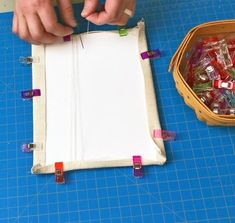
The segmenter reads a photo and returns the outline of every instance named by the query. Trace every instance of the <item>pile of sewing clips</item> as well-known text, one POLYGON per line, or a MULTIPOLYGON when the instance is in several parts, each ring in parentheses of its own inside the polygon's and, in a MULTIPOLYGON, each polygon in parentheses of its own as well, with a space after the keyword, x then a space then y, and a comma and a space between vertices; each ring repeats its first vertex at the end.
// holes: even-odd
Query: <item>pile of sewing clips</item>
POLYGON ((235 39, 227 38, 221 38, 216 36, 200 39, 192 50, 190 54, 186 55, 188 58, 188 62, 184 73, 184 77, 188 84, 193 90, 196 94, 215 114, 224 115, 235 115, 235 39))

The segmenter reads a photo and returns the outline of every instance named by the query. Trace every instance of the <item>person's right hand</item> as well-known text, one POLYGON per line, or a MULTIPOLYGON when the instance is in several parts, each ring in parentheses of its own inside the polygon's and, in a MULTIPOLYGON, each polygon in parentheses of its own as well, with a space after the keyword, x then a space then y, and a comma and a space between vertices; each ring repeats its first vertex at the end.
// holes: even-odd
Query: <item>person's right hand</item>
POLYGON ((47 44, 55 42, 60 38, 64 36, 69 35, 73 33, 73 29, 70 27, 75 27, 77 24, 75 19, 73 10, 71 0, 59 0, 59 6, 61 13, 63 19, 66 25, 63 25, 59 23, 54 9, 52 0, 16 0, 15 5, 15 9, 14 13, 12 30, 15 34, 19 35, 20 38, 32 43, 33 44, 47 44))
POLYGON ((99 0, 85 0, 84 8, 81 14, 81 15, 89 21, 97 25, 102 25, 106 24, 117 25, 122 26, 126 24, 130 18, 134 15, 136 7, 136 0, 106 0, 104 5, 104 9, 102 11, 98 12, 97 11, 99 4, 100 6, 99 0), (130 14, 125 13, 125 10, 128 10, 130 14))

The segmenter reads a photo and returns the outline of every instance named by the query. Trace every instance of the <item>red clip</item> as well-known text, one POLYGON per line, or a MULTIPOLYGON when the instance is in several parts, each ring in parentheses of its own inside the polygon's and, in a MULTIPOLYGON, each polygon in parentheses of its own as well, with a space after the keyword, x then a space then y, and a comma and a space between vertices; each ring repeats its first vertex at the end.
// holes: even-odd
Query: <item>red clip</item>
POLYGON ((175 132, 163 130, 157 129, 156 128, 153 132, 153 137, 156 138, 157 138, 161 139, 165 141, 171 141, 175 140, 176 134, 175 132))
POLYGON ((55 165, 55 169, 56 183, 59 184, 63 184, 65 183, 64 172, 64 166, 63 162, 56 162, 55 165))
POLYGON ((213 80, 213 87, 217 89, 223 88, 225 89, 234 90, 235 88, 235 82, 231 81, 215 80, 213 80))
POLYGON ((203 42, 205 44, 209 44, 214 43, 219 41, 219 38, 215 36, 216 37, 209 37, 204 39, 203 42))
POLYGON ((230 76, 229 75, 222 65, 216 61, 214 60, 212 60, 211 63, 217 70, 220 74, 222 80, 226 79, 230 76))

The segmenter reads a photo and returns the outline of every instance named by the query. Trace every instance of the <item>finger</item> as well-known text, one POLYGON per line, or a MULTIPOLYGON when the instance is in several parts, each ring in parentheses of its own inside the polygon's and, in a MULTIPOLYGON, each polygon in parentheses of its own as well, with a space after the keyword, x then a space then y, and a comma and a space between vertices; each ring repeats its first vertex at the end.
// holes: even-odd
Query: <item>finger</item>
POLYGON ((26 17, 26 19, 28 26, 29 32, 32 39, 34 41, 41 43, 48 44, 56 42, 58 39, 58 37, 46 32, 40 20, 40 19, 37 14, 31 14, 30 16, 26 17))
POLYGON ((27 24, 25 17, 23 15, 20 15, 16 17, 19 18, 18 21, 18 34, 20 38, 33 44, 37 45, 39 44, 38 42, 33 40, 30 35, 27 24))
POLYGON ((18 33, 18 19, 16 13, 14 13, 13 20, 12 28, 12 32, 16 34, 18 33))
POLYGON ((126 25, 130 18, 130 16, 124 13, 123 14, 119 19, 112 21, 114 22, 108 23, 111 25, 115 25, 122 26, 126 25))
POLYGON ((73 9, 71 0, 61 0, 57 1, 59 2, 60 9, 62 17, 66 25, 73 27, 76 27, 77 25, 76 19, 75 19, 74 15, 74 11, 73 9))
POLYGON ((99 1, 97 0, 85 0, 84 6, 83 10, 81 14, 82 17, 86 17, 93 13, 95 13, 98 7, 99 1))
POLYGON ((107 0, 105 4, 105 11, 97 12, 93 13, 87 17, 85 18, 88 20, 98 25, 109 24, 114 22, 118 20, 122 15, 126 5, 125 4, 121 4, 120 1, 107 0))
POLYGON ((24 16, 20 16, 20 19, 18 23, 19 27, 19 29, 18 33, 21 39, 25 40, 31 43, 32 44, 38 45, 41 43, 33 39, 32 38, 29 31, 28 27, 27 22, 24 16))
POLYGON ((120 19, 114 22, 108 24, 113 25, 123 26, 127 24, 127 23, 130 18, 129 16, 125 15, 123 15, 120 19))
POLYGON ((119 19, 116 21, 112 23, 109 24, 114 25, 122 26, 126 25, 128 21, 135 13, 136 8, 136 4, 135 0, 129 1, 129 4, 126 6, 128 7, 125 9, 124 10, 123 14, 120 19, 119 19), (128 11, 128 13, 125 13, 125 10, 127 9, 128 11))
POLYGON ((65 26, 59 23, 58 23, 56 14, 52 4, 51 1, 47 1, 47 2, 45 5, 45 7, 38 10, 38 14, 42 23, 44 27, 46 32, 53 34, 53 35, 61 37, 72 34, 73 33, 73 29, 71 27, 65 26))
MULTIPOLYGON (((127 5, 126 9, 130 10, 131 14, 132 15, 129 15, 130 18, 134 16, 136 9, 136 0, 130 0, 128 5, 127 5)), ((125 9, 124 10, 125 12, 125 9)))
POLYGON ((29 38, 28 42, 29 42, 34 45, 40 45, 42 43, 34 41, 32 38, 29 38))
POLYGON ((16 17, 18 18, 18 23, 19 27, 18 34, 20 38, 24 40, 29 41, 30 37, 29 30, 28 32, 28 27, 24 16, 20 14, 16 17))

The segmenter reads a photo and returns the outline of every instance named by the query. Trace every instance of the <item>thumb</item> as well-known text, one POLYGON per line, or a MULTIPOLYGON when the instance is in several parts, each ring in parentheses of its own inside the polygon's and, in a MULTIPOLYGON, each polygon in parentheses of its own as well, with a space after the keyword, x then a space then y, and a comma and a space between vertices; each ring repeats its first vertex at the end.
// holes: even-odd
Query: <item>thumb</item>
POLYGON ((81 14, 82 17, 86 17, 95 12, 96 12, 96 9, 97 11, 99 1, 97 0, 85 0, 84 6, 83 10, 81 14))
POLYGON ((62 17, 66 25, 73 27, 76 27, 77 25, 76 19, 75 19, 74 15, 74 11, 73 9, 71 0, 60 0, 58 1, 62 17))

